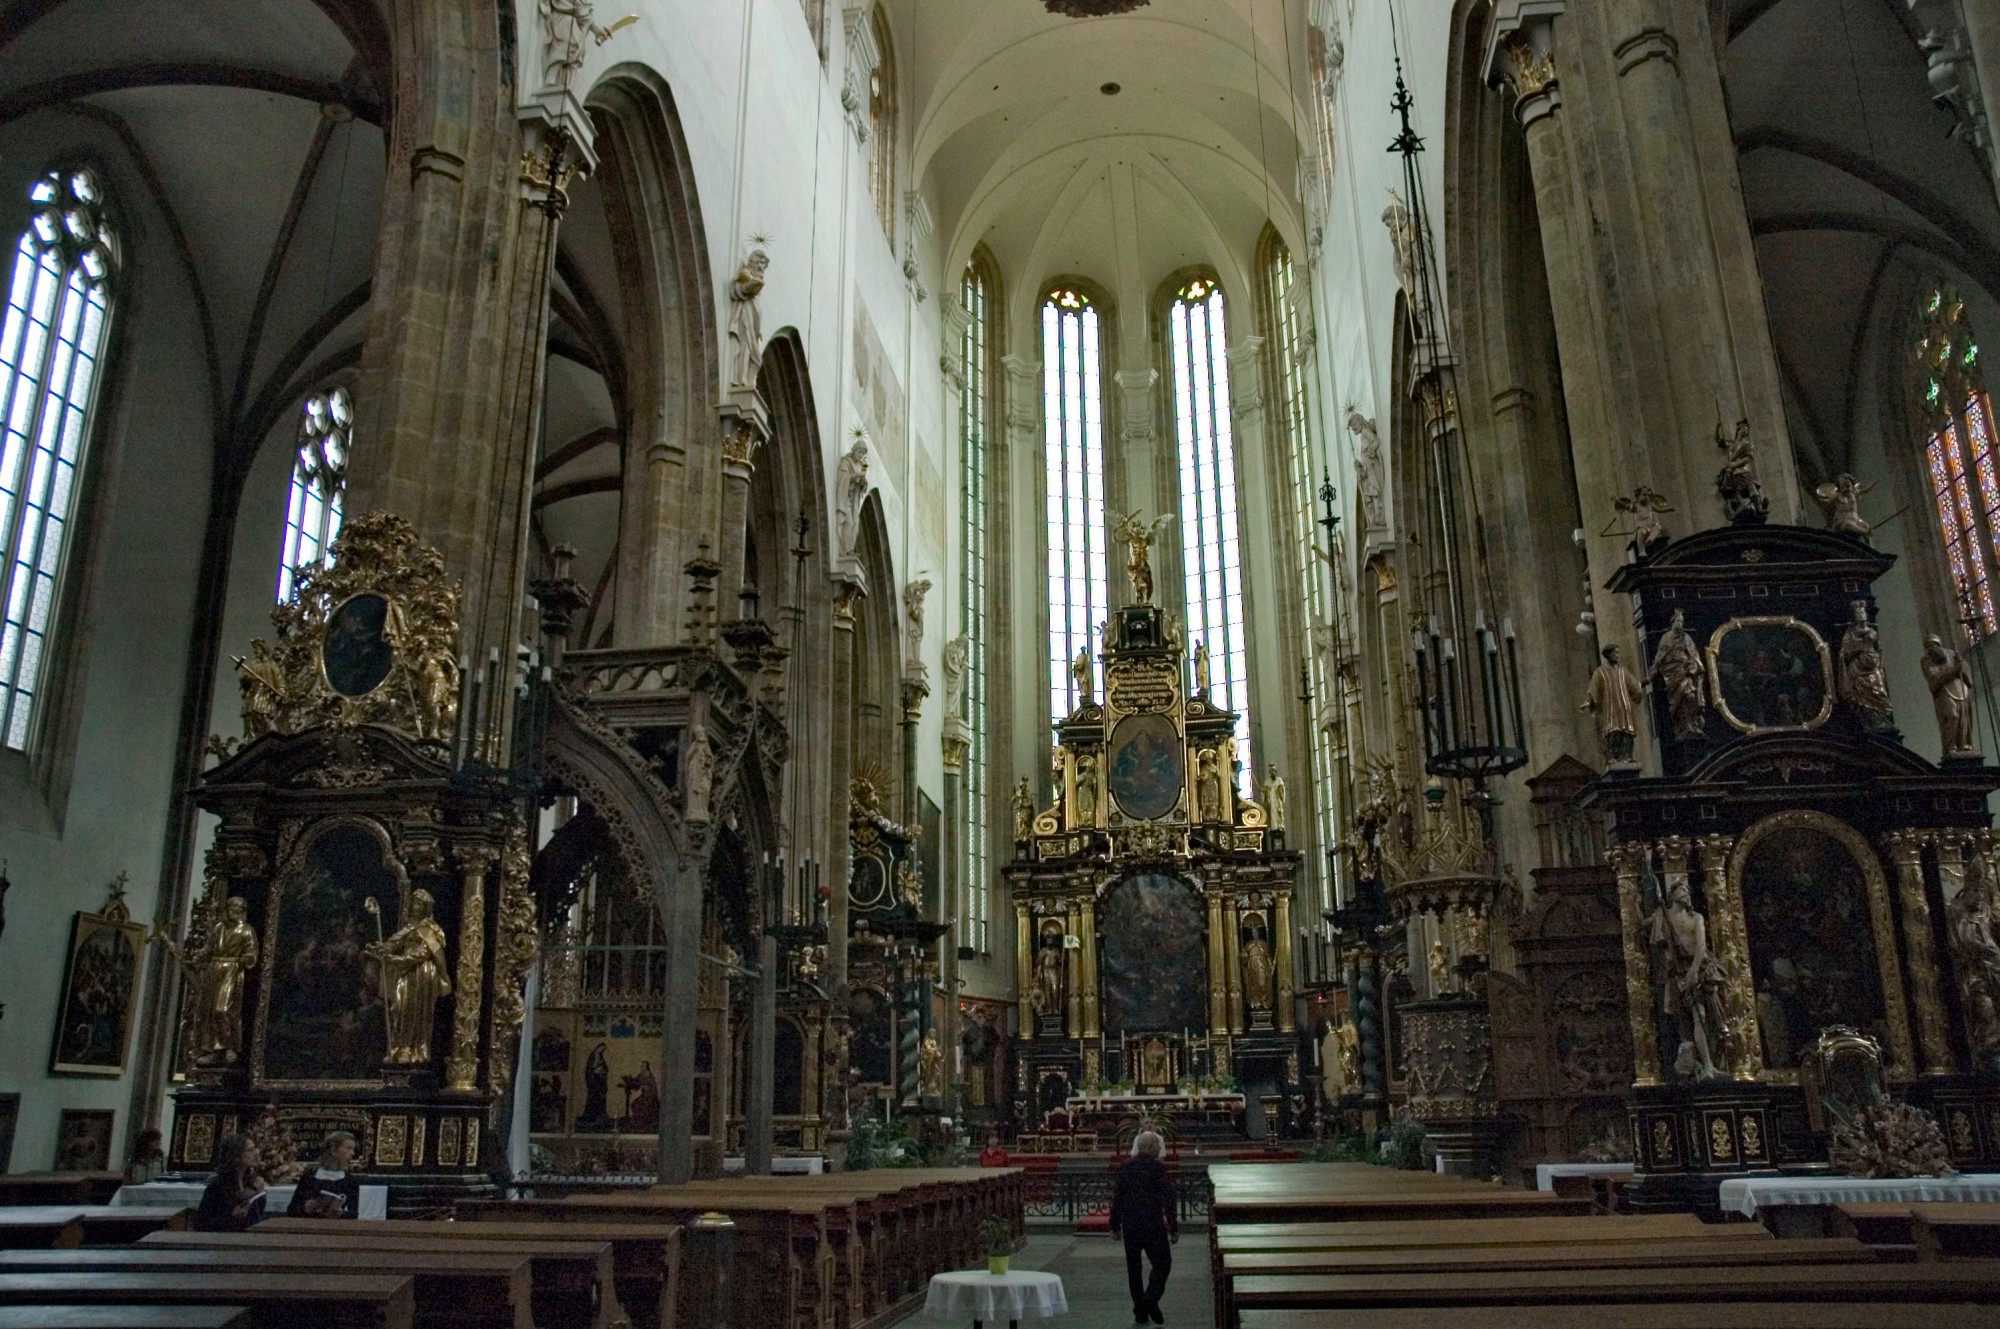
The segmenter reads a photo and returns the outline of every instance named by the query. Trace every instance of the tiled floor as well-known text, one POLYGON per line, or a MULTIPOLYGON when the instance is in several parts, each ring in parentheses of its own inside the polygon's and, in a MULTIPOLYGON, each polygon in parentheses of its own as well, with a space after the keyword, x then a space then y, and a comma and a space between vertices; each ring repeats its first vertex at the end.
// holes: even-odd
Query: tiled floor
MULTIPOLYGON (((1058 1320, 1025 1322, 1021 1329, 1123 1329, 1132 1324, 1123 1244, 1106 1235, 1080 1236, 1069 1232, 1032 1229, 1024 1247, 1013 1256, 1014 1268, 1047 1270, 1062 1276, 1070 1314, 1058 1320)), ((1167 1325, 1195 1329, 1212 1323, 1211 1290, 1206 1227, 1189 1227, 1173 1250, 1173 1265, 1161 1307, 1167 1325)), ((904 1329, 935 1323, 920 1313, 904 1322, 904 1329)))

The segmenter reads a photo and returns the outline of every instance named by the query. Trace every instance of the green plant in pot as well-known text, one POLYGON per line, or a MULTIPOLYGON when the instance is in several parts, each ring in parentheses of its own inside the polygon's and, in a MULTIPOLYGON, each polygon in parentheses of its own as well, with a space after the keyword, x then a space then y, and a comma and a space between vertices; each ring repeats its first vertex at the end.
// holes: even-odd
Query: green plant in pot
POLYGON ((978 1226, 977 1234, 980 1245, 987 1258, 989 1273, 997 1275, 1008 1273, 1013 1243, 1013 1233, 1010 1225, 1003 1218, 989 1217, 978 1226))

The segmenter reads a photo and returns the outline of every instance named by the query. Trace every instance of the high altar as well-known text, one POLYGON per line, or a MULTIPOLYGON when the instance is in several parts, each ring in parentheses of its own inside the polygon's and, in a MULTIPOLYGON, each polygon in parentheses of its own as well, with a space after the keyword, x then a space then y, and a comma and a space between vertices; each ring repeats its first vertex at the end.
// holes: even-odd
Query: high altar
POLYGON ((1294 1007, 1292 893, 1298 855, 1286 850, 1281 793, 1270 809, 1240 794, 1234 713, 1212 704, 1201 654, 1190 689, 1180 627, 1158 607, 1144 602, 1118 609, 1104 629, 1104 698, 1084 694, 1076 710, 1058 722, 1054 806, 1036 811, 1024 783, 1016 795, 1013 861, 1003 869, 1016 908, 1019 1027, 1013 1106, 1016 1128, 1028 1132, 1083 1091, 1118 1084, 1133 1092, 1135 1102, 1229 1083, 1289 1094, 1300 1080, 1294 1007))

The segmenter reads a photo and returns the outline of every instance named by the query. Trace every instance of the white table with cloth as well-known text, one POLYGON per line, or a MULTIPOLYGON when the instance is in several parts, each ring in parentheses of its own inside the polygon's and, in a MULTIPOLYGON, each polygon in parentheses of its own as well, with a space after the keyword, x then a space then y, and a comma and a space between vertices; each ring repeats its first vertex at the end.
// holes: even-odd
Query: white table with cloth
POLYGON ((925 1302, 925 1312, 933 1319, 963 1322, 969 1318, 976 1325, 1005 1322, 1012 1326, 1025 1319, 1053 1317, 1066 1314, 1068 1309, 1062 1282, 1057 1274, 1031 1270, 1014 1270, 998 1275, 982 1270, 958 1270, 932 1276, 925 1302))
MULTIPOLYGON (((114 1194, 111 1203, 118 1206, 145 1206, 166 1205, 188 1207, 199 1207, 205 1187, 200 1182, 153 1182, 140 1185, 124 1185, 114 1194)), ((360 1188, 359 1219, 387 1219, 388 1186, 363 1184, 360 1188)), ((265 1215, 269 1217, 284 1216, 296 1187, 288 1183, 268 1187, 265 1215)))
POLYGON ((2000 1202, 2000 1174, 1964 1174, 1947 1178, 1862 1178, 1843 1176, 1764 1177, 1732 1178, 1720 1183, 1719 1208, 1754 1219, 1761 1216, 1776 1236, 1821 1235, 1827 1231, 1827 1216, 1832 1206, 1851 1203, 1893 1203, 2000 1202))

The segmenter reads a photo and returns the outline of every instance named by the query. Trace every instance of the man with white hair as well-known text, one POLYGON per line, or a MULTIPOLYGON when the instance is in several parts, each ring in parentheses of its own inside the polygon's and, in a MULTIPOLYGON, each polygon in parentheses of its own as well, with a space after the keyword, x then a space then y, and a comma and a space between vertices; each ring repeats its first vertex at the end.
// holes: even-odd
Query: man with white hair
POLYGON ((1133 1141, 1132 1156, 1118 1171, 1109 1217, 1110 1234, 1125 1241, 1129 1288, 1133 1299, 1135 1324, 1165 1324, 1159 1303, 1172 1265, 1171 1243, 1178 1240, 1177 1208, 1173 1184, 1163 1163, 1165 1143, 1158 1131, 1142 1129, 1133 1141), (1141 1253, 1150 1261, 1149 1277, 1141 1281, 1141 1253))

